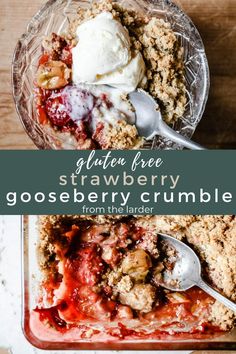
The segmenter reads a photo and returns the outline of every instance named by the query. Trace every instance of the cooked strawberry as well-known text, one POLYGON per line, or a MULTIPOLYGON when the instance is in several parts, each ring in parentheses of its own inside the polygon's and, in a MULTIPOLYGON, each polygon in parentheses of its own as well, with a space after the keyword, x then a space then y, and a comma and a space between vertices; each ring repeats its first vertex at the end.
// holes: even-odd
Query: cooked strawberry
POLYGON ((98 320, 109 320, 112 314, 116 307, 116 302, 113 301, 99 294, 92 290, 93 289, 89 286, 86 285, 81 287, 75 288, 70 296, 69 307, 63 311, 63 318, 66 318, 67 321, 71 321, 85 319, 89 319, 87 318, 98 320))
POLYGON ((94 107, 95 103, 95 97, 90 93, 84 90, 82 90, 73 86, 67 86, 60 90, 54 91, 46 100, 45 104, 47 113, 49 118, 53 124, 59 127, 62 127, 69 123, 78 126, 78 132, 76 132, 77 136, 81 131, 85 132, 83 125, 79 128, 82 122, 89 122, 91 117, 91 113, 94 107))
POLYGON ((92 286, 96 284, 99 280, 104 270, 104 265, 100 255, 99 254, 99 250, 96 244, 89 243, 87 244, 82 244, 74 259, 68 259, 65 266, 66 270, 69 271, 70 276, 78 281, 79 284, 89 285, 92 286))
POLYGON ((63 96, 58 94, 59 95, 53 95, 47 99, 46 104, 46 110, 48 117, 53 124, 59 127, 62 127, 71 121, 70 114, 65 104, 63 96))
POLYGON ((38 106, 40 107, 37 107, 37 111, 39 123, 43 125, 47 123, 48 121, 47 115, 44 108, 42 106, 38 106))
POLYGON ((45 321, 49 322, 51 326, 52 326, 57 330, 63 333, 66 329, 67 327, 67 323, 61 318, 59 314, 59 310, 62 308, 64 308, 64 304, 63 304, 48 308, 39 308, 37 307, 34 311, 39 313, 40 319, 41 321, 45 321))
POLYGON ((104 133, 104 123, 100 122, 98 122, 96 126, 96 128, 93 134, 92 139, 96 141, 99 145, 101 147, 105 149, 107 145, 106 137, 104 133))
POLYGON ((44 64, 49 61, 50 56, 48 54, 44 54, 40 57, 39 62, 39 66, 43 64, 44 64))

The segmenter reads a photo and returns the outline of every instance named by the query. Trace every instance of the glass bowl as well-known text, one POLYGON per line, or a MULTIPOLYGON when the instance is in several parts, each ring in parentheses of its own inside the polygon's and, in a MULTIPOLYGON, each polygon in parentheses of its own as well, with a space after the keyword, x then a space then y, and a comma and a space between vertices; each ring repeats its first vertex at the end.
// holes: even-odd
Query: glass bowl
MULTIPOLYGON (((50 135, 37 121, 36 107, 34 102, 33 91, 35 74, 37 69, 38 61, 41 55, 41 43, 44 36, 54 32, 58 34, 63 33, 67 27, 69 22, 76 16, 76 10, 80 7, 87 8, 91 6, 91 1, 87 0, 49 0, 31 20, 28 25, 26 33, 19 39, 13 57, 12 72, 13 94, 17 112, 26 131, 37 147, 41 149, 60 149, 60 143, 59 138, 50 131, 50 135)), ((180 42, 184 49, 184 55, 185 75, 187 90, 187 102, 185 112, 182 118, 178 119, 173 127, 177 131, 183 135, 191 138, 198 124, 202 117, 208 97, 209 85, 209 71, 208 64, 202 40, 196 28, 189 17, 176 5, 169 0, 116 0, 130 9, 134 9, 142 13, 164 19, 170 23, 180 42)), ((168 139, 157 136, 153 141, 146 144, 144 148, 161 149, 181 149, 181 147, 175 144, 168 139)))

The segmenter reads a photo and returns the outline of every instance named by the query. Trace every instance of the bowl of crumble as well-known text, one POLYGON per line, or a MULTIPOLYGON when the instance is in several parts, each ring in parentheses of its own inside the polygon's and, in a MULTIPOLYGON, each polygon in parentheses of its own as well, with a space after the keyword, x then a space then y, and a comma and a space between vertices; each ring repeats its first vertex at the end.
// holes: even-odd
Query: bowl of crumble
POLYGON ((175 216, 111 216, 52 215, 50 216, 24 216, 22 234, 24 267, 23 292, 23 327, 25 335, 32 344, 42 349, 190 349, 236 349, 235 319, 236 313, 230 310, 199 288, 195 287, 181 292, 168 290, 163 287, 163 272, 170 272, 178 256, 175 250, 164 243, 158 234, 166 233, 188 244, 199 256, 202 266, 204 278, 216 289, 234 302, 236 298, 235 277, 235 235, 236 227, 235 216, 195 216, 191 215, 175 216))
POLYGON ((150 142, 139 136, 135 123, 135 111, 129 99, 129 93, 139 88, 144 89, 154 97, 158 104, 165 121, 177 131, 187 137, 191 137, 203 114, 209 92, 209 70, 206 56, 200 35, 189 17, 176 5, 169 0, 125 1, 102 0, 98 2, 57 0, 47 2, 31 20, 25 33, 18 42, 14 54, 12 70, 13 93, 18 114, 29 136, 40 149, 136 149, 140 148, 167 149, 175 149, 182 148, 167 139, 157 136, 150 142))

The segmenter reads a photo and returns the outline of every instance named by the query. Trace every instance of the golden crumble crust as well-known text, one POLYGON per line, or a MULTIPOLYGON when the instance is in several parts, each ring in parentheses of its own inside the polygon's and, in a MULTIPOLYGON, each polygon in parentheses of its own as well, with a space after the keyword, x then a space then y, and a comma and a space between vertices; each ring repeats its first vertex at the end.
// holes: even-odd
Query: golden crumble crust
POLYGON ((146 71, 147 81, 142 88, 146 89, 152 96, 156 98, 162 110, 163 116, 167 123, 172 123, 182 116, 185 110, 186 100, 186 92, 184 76, 183 53, 183 49, 179 43, 178 39, 171 28, 170 24, 161 19, 154 17, 150 17, 132 10, 125 8, 119 4, 110 0, 104 0, 97 2, 93 2, 91 8, 79 8, 77 16, 70 24, 68 35, 70 41, 75 42, 76 32, 77 27, 83 22, 96 16, 102 12, 110 12, 129 32, 133 52, 140 51, 145 61, 147 72, 146 71))
MULTIPOLYGON (((134 216, 130 217, 118 216, 108 216, 53 215, 39 217, 40 240, 39 244, 40 264, 42 271, 46 274, 51 274, 57 271, 57 261, 55 257, 54 247, 58 242, 61 248, 66 241, 66 237, 63 236, 64 229, 68 229, 68 225, 90 222, 102 225, 109 228, 113 226, 117 221, 122 219, 122 223, 131 222, 135 227, 145 229, 144 240, 144 245, 141 241, 139 247, 151 254, 158 259, 158 249, 156 255, 151 253, 156 249, 155 241, 158 233, 165 233, 177 238, 189 244, 197 253, 201 260, 204 278, 227 297, 235 301, 236 297, 236 221, 235 216, 227 216, 219 215, 209 216, 205 215, 161 216, 134 216)), ((140 306, 136 304, 137 296, 136 290, 132 290, 134 287, 129 275, 124 275, 120 266, 112 271, 108 271, 103 279, 103 282, 114 288, 113 296, 121 296, 125 305, 129 293, 133 291, 132 297, 135 303, 134 306, 140 306)), ((213 324, 225 330, 233 328, 236 318, 235 314, 217 301, 211 306, 209 316, 213 324)), ((149 297, 147 306, 144 311, 151 307, 153 296, 149 297)))
POLYGON ((119 150, 128 149, 138 149, 142 146, 144 142, 143 138, 139 137, 138 135, 137 128, 133 125, 128 124, 125 120, 120 120, 114 125, 110 125, 104 130, 105 148, 108 149, 121 149, 119 150))
POLYGON ((230 328, 232 328, 232 323, 234 323, 235 319, 235 315, 232 310, 231 310, 227 308, 222 304, 220 302, 216 301, 211 307, 210 319, 215 325, 220 326, 221 329, 222 327, 222 330, 227 330, 230 328))
POLYGON ((203 216, 156 216, 156 225, 157 231, 169 234, 181 240, 185 240, 193 247, 200 257, 202 261, 206 262, 206 270, 209 280, 220 290, 227 296, 232 298, 235 302, 236 296, 236 221, 234 216, 209 216, 205 215, 203 216))

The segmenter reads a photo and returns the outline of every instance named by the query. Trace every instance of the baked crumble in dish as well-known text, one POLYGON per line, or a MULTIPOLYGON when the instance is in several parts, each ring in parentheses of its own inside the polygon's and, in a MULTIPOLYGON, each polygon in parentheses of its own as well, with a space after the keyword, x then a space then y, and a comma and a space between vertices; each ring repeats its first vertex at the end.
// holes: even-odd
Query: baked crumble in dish
POLYGON ((205 279, 215 288, 229 298, 236 301, 236 221, 234 216, 144 216, 140 217, 130 216, 89 216, 69 215, 57 216, 41 216, 39 221, 40 239, 38 245, 38 256, 42 278, 37 304, 31 316, 31 327, 51 340, 67 340, 102 341, 153 340, 199 339, 215 337, 234 327, 236 314, 222 305, 199 288, 195 287, 184 292, 174 292, 162 288, 162 273, 165 268, 171 271, 175 257, 175 250, 169 248, 158 239, 158 233, 167 233, 185 242, 197 252, 201 261, 205 279))
POLYGON ((104 0, 97 2, 93 2, 90 9, 79 8, 77 15, 70 24, 66 33, 60 35, 53 33, 42 41, 42 55, 39 61, 35 81, 35 97, 37 108, 38 121, 48 133, 52 132, 57 134, 60 141, 62 149, 136 149, 144 146, 145 139, 139 136, 135 124, 135 112, 128 98, 129 93, 138 88, 143 88, 157 100, 165 120, 168 124, 172 124, 182 116, 185 110, 186 101, 186 92, 183 63, 183 49, 169 23, 155 17, 141 15, 136 11, 123 7, 119 3, 108 0, 104 0))

